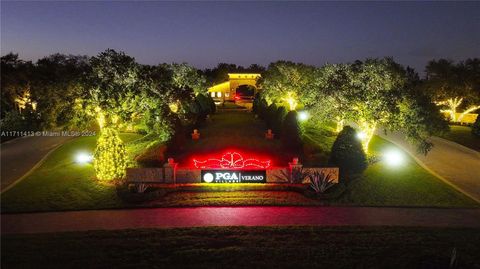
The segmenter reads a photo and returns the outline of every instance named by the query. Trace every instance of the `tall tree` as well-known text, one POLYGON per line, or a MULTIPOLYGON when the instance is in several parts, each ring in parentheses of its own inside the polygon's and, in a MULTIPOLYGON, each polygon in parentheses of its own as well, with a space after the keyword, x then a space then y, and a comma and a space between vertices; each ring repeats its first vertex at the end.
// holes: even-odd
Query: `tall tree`
POLYGON ((285 61, 280 61, 270 64, 267 70, 259 81, 259 84, 262 89, 262 95, 268 102, 283 103, 291 110, 295 110, 298 105, 309 106, 313 104, 316 100, 317 95, 314 90, 319 88, 316 84, 317 80, 315 79, 316 69, 312 66, 305 65, 300 63, 296 63, 285 61))
POLYGON ((469 59, 464 62, 455 63, 446 59, 434 60, 430 61, 426 67, 426 80, 424 85, 426 90, 434 99, 437 105, 442 106, 442 112, 448 113, 451 121, 456 122, 460 122, 465 114, 474 112, 480 108, 480 59, 476 58, 474 59, 469 59))
POLYGON ((141 94, 142 90, 146 85, 145 81, 142 81, 138 65, 132 57, 126 55, 122 52, 117 52, 111 49, 107 50, 90 59, 91 70, 88 76, 88 82, 89 96, 86 109, 95 116, 100 127, 113 126, 118 127, 125 123, 131 122, 142 110, 139 107, 141 100, 141 94))
POLYGON ((433 146, 427 139, 433 134, 444 131, 446 126, 438 111, 427 96, 417 89, 418 77, 411 69, 406 69, 389 58, 382 59, 368 59, 364 61, 357 61, 350 65, 337 65, 327 66, 321 69, 320 86, 319 92, 325 96, 314 107, 314 117, 321 116, 323 120, 329 117, 355 123, 361 131, 359 135, 365 151, 367 152, 369 143, 376 130, 381 127, 387 130, 399 130, 404 131, 408 139, 417 144, 419 151, 425 153, 433 146))
POLYGON ((1 57, 1 95, 0 118, 3 119, 8 112, 18 111, 22 109, 19 105, 25 108, 26 105, 31 106, 31 100, 25 99, 27 92, 29 95, 34 65, 30 62, 24 61, 19 58, 17 54, 10 53, 1 57), (17 101, 23 102, 21 104, 17 101))
POLYGON ((205 94, 207 91, 206 82, 206 78, 202 75, 200 71, 193 67, 185 63, 180 64, 174 63, 169 66, 172 71, 172 81, 173 85, 177 88, 183 89, 188 88, 192 89, 195 94, 205 94))
POLYGON ((37 61, 35 68, 34 78, 32 84, 32 97, 37 103, 37 110, 43 128, 65 127, 72 122, 75 115, 72 109, 75 105, 76 100, 85 96, 84 76, 88 69, 88 58, 85 56, 79 56, 54 54, 37 61))
POLYGON ((344 93, 349 91, 352 86, 353 75, 352 68, 347 64, 327 64, 318 69, 316 78, 318 82, 318 87, 315 92, 316 94, 316 102, 310 106, 310 111, 313 116, 312 119, 320 123, 335 121, 337 125, 336 129, 337 133, 343 130, 345 118, 350 105, 346 95, 344 93))

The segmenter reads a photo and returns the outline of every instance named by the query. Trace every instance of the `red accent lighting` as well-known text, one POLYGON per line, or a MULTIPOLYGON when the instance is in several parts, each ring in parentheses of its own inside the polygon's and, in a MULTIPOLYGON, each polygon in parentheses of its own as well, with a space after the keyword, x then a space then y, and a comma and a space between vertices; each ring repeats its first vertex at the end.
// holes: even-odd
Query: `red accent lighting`
POLYGON ((203 160, 193 159, 193 163, 196 168, 203 169, 264 169, 269 168, 271 164, 271 160, 260 160, 254 157, 244 158, 240 153, 236 152, 227 152, 220 158, 207 158, 203 160))
POLYGON ((234 98, 235 100, 239 100, 242 98, 238 95, 235 95, 234 98))

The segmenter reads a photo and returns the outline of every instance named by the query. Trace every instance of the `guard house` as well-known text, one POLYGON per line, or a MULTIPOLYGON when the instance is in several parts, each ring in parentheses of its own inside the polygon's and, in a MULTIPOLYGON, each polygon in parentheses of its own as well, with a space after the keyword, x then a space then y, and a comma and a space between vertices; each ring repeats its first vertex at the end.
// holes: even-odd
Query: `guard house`
POLYGON ((248 85, 253 87, 257 90, 258 89, 256 84, 261 75, 256 73, 249 73, 245 74, 241 73, 229 73, 228 76, 229 77, 228 81, 215 85, 209 88, 208 91, 210 95, 214 100, 219 101, 235 101, 236 91, 238 87, 244 85, 248 85))

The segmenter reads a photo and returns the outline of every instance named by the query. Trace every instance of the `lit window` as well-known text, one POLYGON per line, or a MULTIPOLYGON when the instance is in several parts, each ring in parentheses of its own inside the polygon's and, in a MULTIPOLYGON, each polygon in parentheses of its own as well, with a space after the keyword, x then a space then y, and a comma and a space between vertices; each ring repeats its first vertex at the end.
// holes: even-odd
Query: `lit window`
POLYGON ((217 92, 217 97, 221 97, 222 95, 222 93, 221 92, 217 92))
POLYGON ((215 92, 211 92, 211 97, 215 97, 215 92))
POLYGON ((229 93, 225 93, 225 97, 229 97, 230 94, 229 93))

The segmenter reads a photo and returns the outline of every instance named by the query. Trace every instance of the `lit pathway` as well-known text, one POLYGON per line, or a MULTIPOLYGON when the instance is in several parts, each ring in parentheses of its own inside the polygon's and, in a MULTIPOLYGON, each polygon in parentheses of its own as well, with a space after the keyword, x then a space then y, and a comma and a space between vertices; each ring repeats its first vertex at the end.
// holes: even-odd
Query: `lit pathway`
POLYGON ((1 216, 1 222, 2 234, 9 233, 38 233, 71 231, 104 230, 150 228, 211 226, 260 226, 309 225, 330 226, 371 225, 441 227, 480 227, 480 209, 444 209, 422 208, 390 208, 368 207, 198 207, 194 208, 169 208, 118 210, 105 210, 18 214, 5 214, 1 216))
POLYGON ((72 137, 63 137, 59 136, 47 137, 34 136, 32 137, 22 137, 0 144, 1 178, 1 189, 2 191, 22 177, 38 164, 45 156, 55 148, 72 137))
POLYGON ((397 133, 385 135, 380 131, 376 134, 398 145, 409 152, 416 160, 419 164, 440 178, 444 180, 474 199, 480 202, 480 153, 453 142, 437 137, 432 137, 431 140, 434 145, 433 149, 426 156, 417 153, 415 148, 406 142, 402 135, 397 133))

